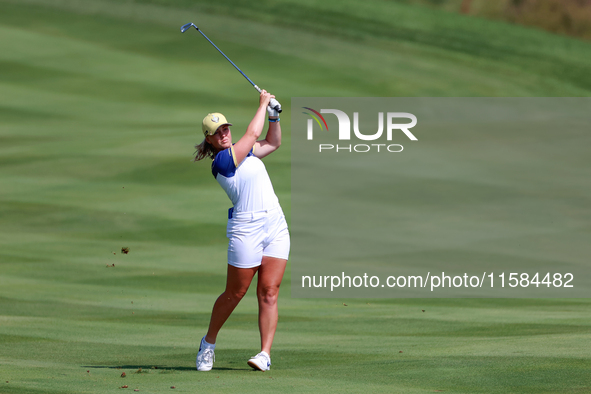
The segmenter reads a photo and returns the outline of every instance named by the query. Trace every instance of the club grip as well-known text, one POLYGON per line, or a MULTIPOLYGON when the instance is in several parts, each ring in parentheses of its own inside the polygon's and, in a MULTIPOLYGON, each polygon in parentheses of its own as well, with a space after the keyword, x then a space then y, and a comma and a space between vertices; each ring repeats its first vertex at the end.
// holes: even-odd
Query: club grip
POLYGON ((269 106, 273 109, 280 113, 282 112, 282 108, 280 103, 275 99, 274 98, 270 100, 269 106))

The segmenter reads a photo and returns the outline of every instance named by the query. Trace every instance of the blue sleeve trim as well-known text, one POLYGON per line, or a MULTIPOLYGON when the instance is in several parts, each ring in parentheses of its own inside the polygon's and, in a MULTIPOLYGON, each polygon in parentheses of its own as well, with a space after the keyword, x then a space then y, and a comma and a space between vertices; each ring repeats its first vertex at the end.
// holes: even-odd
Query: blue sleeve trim
POLYGON ((236 167, 234 160, 233 153, 231 148, 218 152, 214 159, 212 163, 212 173, 215 178, 219 174, 220 174, 227 178, 235 175, 236 167))
MULTIPOLYGON (((234 176, 237 168, 234 155, 233 146, 225 150, 218 152, 214 159, 212 163, 212 173, 215 178, 219 174, 220 174, 227 178, 234 176)), ((246 156, 253 156, 255 147, 253 147, 246 156)))

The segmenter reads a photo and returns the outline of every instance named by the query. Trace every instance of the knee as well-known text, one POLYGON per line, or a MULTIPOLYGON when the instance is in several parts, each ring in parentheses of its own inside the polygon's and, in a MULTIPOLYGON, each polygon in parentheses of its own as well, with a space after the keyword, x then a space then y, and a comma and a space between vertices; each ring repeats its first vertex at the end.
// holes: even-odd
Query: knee
POLYGON ((259 302, 270 305, 275 305, 277 302, 279 290, 279 287, 275 286, 268 286, 266 287, 262 287, 262 288, 258 290, 258 298, 259 302))

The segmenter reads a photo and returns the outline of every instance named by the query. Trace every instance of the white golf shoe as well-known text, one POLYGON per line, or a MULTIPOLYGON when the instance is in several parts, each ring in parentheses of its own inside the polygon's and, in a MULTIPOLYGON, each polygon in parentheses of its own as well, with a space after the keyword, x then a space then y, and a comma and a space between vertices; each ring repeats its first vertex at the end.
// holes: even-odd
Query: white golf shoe
POLYGON ((214 347, 209 347, 204 344, 202 339, 196 361, 196 366, 198 371, 209 371, 212 369, 215 358, 214 347))
POLYGON ((261 371, 266 371, 270 370, 271 362, 270 356, 265 352, 263 351, 253 357, 248 361, 248 365, 252 367, 261 371))

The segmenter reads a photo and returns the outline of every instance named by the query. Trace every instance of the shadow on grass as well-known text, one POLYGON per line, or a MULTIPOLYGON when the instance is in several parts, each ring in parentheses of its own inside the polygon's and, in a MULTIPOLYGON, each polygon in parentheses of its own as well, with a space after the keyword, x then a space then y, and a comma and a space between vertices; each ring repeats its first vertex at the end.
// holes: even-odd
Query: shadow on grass
MULTIPOLYGON (((110 369, 131 370, 136 370, 132 373, 149 373, 149 371, 196 371, 196 367, 181 367, 153 365, 130 365, 110 366, 90 365, 85 366, 81 366, 84 368, 102 369, 106 368, 110 369)), ((248 367, 241 368, 219 367, 214 367, 212 371, 237 371, 254 370, 248 367)))

